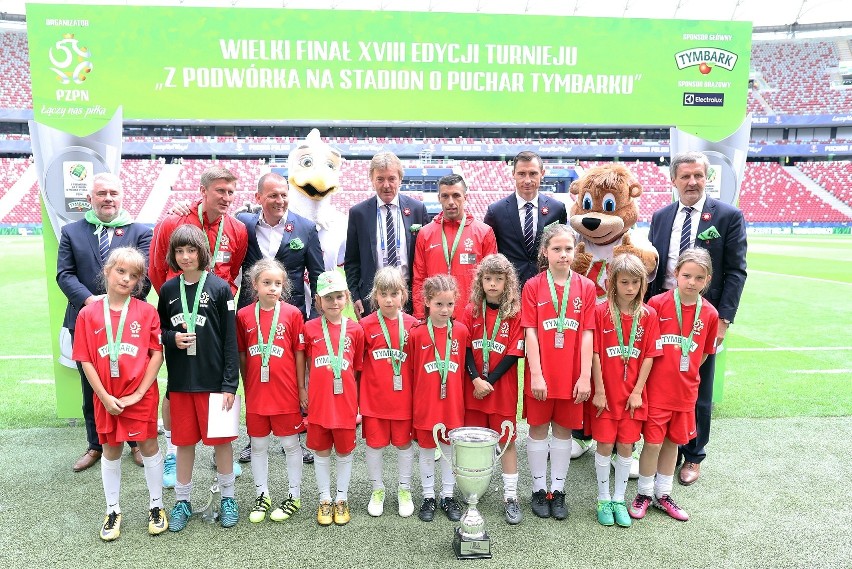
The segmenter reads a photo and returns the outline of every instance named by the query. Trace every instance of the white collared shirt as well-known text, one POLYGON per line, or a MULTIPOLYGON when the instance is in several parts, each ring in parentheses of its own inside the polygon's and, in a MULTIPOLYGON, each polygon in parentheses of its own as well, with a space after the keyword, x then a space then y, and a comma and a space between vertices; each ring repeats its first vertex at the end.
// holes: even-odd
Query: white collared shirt
MULTIPOLYGON (((666 264, 666 277, 664 285, 666 289, 674 289, 676 286, 676 279, 674 275, 675 268, 679 254, 680 242, 685 216, 682 210, 686 207, 683 203, 679 201, 676 215, 673 223, 669 246, 669 251, 666 264)), ((693 209, 690 216, 691 222, 690 242, 689 246, 694 247, 698 231, 698 225, 702 211, 706 201, 706 192, 697 203, 691 206, 693 209)))
MULTIPOLYGON (((394 221, 394 225, 399 244, 399 249, 397 253, 400 265, 399 266, 404 276, 408 274, 409 262, 407 248, 407 236, 406 234, 399 203, 399 195, 398 193, 390 203, 391 207, 391 214, 394 221)), ((387 243, 387 229, 386 220, 387 210, 386 205, 382 200, 377 197, 377 209, 376 244, 375 242, 377 265, 377 270, 386 266, 386 254, 385 247, 396 246, 396 243, 387 243)))
POLYGON ((528 202, 516 192, 515 195, 518 205, 520 225, 522 230, 522 236, 525 222, 526 213, 525 204, 528 203, 533 203, 532 215, 533 229, 533 234, 535 235, 537 231, 538 215, 538 205, 539 195, 537 192, 535 197, 528 202))
POLYGON ((266 222, 261 211, 259 216, 256 228, 256 235, 259 248, 264 257, 274 258, 278 251, 284 236, 288 215, 288 209, 281 220, 274 226, 272 226, 266 222))

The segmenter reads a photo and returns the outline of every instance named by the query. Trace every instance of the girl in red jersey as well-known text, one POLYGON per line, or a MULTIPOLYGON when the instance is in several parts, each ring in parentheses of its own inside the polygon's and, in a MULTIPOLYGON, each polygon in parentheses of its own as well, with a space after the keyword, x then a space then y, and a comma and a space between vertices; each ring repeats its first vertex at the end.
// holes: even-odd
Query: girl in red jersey
POLYGON ((302 311, 283 301, 290 295, 290 281, 281 263, 272 258, 263 258, 254 265, 247 275, 256 292, 257 301, 237 313, 237 341, 246 400, 246 425, 252 448, 251 468, 256 490, 256 503, 248 519, 253 523, 262 522, 272 505, 268 487, 268 455, 270 432, 281 438, 286 457, 289 494, 269 516, 274 521, 285 521, 301 508, 300 491, 303 465, 298 433, 302 429, 301 400, 307 393, 299 393, 304 385, 305 362, 302 311))
POLYGON ((415 318, 402 312, 402 308, 408 301, 407 289, 403 275, 397 267, 389 266, 376 273, 371 298, 373 313, 360 320, 365 336, 365 354, 360 383, 360 408, 363 416, 362 433, 367 443, 366 454, 367 469, 373 489, 367 512, 372 516, 379 516, 383 513, 385 490, 383 479, 383 449, 392 443, 397 448, 399 478, 397 491, 399 516, 410 517, 414 510, 410 487, 413 465, 414 449, 412 445, 412 382, 409 368, 404 363, 406 359, 404 347, 410 328, 417 322, 415 318))
POLYGON ((145 273, 145 258, 136 248, 115 248, 109 255, 103 271, 107 292, 101 302, 94 302, 82 309, 77 317, 72 358, 80 362, 95 395, 95 416, 99 439, 103 446, 101 465, 102 479, 107 506, 106 516, 100 532, 101 540, 112 541, 120 537, 121 513, 119 502, 121 482, 121 455, 125 441, 137 441, 143 456, 144 473, 149 492, 149 533, 156 536, 169 527, 163 510, 162 487, 163 463, 157 440, 157 415, 159 394, 155 381, 163 360, 159 317, 154 307, 131 296, 141 290, 145 273))
POLYGON ((592 363, 593 389, 591 403, 587 405, 590 432, 597 444, 594 462, 598 486, 597 520, 603 525, 629 527, 631 522, 624 500, 632 459, 632 445, 640 439, 642 425, 647 413, 647 406, 643 404, 643 390, 654 360, 662 352, 657 346, 659 331, 656 311, 642 303, 647 287, 647 273, 641 260, 634 255, 622 254, 615 257, 608 267, 607 302, 598 304, 595 309, 594 353, 592 363), (614 445, 617 451, 614 493, 610 495, 610 458, 614 445))
POLYGON ((320 497, 317 520, 320 525, 327 526, 332 524, 343 525, 349 522, 348 488, 351 476, 356 425, 357 395, 356 375, 361 371, 364 348, 364 334, 360 324, 343 316, 342 311, 352 300, 342 273, 335 271, 320 273, 317 283, 316 301, 322 316, 307 322, 304 327, 307 371, 307 400, 302 401, 308 408, 307 446, 315 453, 315 475, 320 497), (334 504, 330 492, 330 461, 332 447, 336 451, 337 488, 334 504))
POLYGON ((595 294, 594 284, 586 278, 569 270, 574 256, 574 232, 564 224, 553 224, 543 231, 539 255, 539 266, 543 271, 525 283, 522 295, 521 325, 525 330, 526 358, 524 396, 524 413, 530 427, 527 445, 527 454, 533 481, 532 512, 539 517, 553 517, 562 521, 569 514, 565 503, 564 486, 570 462, 572 430, 583 428, 583 402, 589 398, 593 341, 595 294), (548 453, 550 457, 551 490, 547 493, 546 484, 548 453), (554 437, 548 442, 550 428, 554 437))
POLYGON ((692 248, 681 253, 675 268, 677 288, 650 298, 648 305, 657 311, 661 336, 658 343, 663 353, 655 362, 647 382, 648 414, 643 430, 644 444, 639 463, 638 493, 630 507, 630 516, 637 519, 643 518, 650 503, 678 521, 688 521, 688 514, 675 503, 671 495, 679 445, 685 444, 695 435, 696 425, 694 412, 700 380, 698 370, 709 354, 715 353, 715 343, 718 325, 718 313, 710 303, 703 301, 701 295, 709 285, 712 274, 712 262, 708 252, 701 248, 692 248))
MULTIPOLYGON (((426 279, 423 284, 426 319, 425 323, 412 327, 406 347, 407 361, 413 381, 413 426, 416 439, 420 448, 419 461, 423 494, 423 502, 419 511, 419 519, 428 522, 433 520, 437 506, 434 488, 436 442, 431 431, 436 424, 443 423, 448 431, 464 425, 464 397, 463 393, 464 349, 468 342, 468 330, 465 324, 451 320, 458 293, 455 277, 445 274, 438 274, 426 279)), ((455 479, 451 466, 443 456, 450 456, 450 445, 446 438, 440 442, 443 453, 441 458, 442 486, 440 507, 452 522, 461 519, 461 506, 453 496, 455 479)))
MULTIPOLYGON (((517 276, 513 266, 503 254, 492 254, 484 258, 478 267, 473 282, 470 302, 466 307, 461 319, 471 334, 472 359, 467 357, 468 374, 472 379, 472 385, 465 385, 465 425, 490 428, 501 434, 501 424, 507 420, 515 426, 518 400, 517 361, 524 355, 523 331, 520 321, 520 294, 517 276)), ((504 484, 504 513, 507 524, 520 524, 522 515, 517 496, 517 453, 514 437, 510 440, 507 433, 500 443, 509 446, 501 458, 504 484)))

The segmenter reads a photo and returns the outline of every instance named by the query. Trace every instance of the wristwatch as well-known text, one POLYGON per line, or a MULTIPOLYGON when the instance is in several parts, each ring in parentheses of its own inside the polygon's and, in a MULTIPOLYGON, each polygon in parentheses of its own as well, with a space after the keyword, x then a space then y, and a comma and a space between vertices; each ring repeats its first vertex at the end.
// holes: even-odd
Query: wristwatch
POLYGON ((722 318, 721 320, 727 325, 730 326, 732 323, 733 322, 727 319, 722 318))

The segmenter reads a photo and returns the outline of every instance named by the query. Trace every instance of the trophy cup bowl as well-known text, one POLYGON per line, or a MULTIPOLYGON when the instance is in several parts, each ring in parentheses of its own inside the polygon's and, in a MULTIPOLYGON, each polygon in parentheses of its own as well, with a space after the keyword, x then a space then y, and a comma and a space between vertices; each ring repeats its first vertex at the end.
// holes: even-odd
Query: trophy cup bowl
POLYGON ((501 435, 491 429, 479 427, 460 427, 446 433, 446 427, 440 422, 433 427, 433 436, 439 449, 441 437, 449 439, 451 447, 451 457, 441 456, 450 463, 456 478, 456 485, 468 507, 455 531, 453 546, 457 559, 492 558, 490 540, 485 530, 485 521, 477 508, 478 500, 489 488, 495 462, 505 451, 505 447, 499 454, 495 453, 495 448, 502 436, 508 432, 508 441, 514 434, 514 428, 510 421, 504 421, 501 427, 501 435))

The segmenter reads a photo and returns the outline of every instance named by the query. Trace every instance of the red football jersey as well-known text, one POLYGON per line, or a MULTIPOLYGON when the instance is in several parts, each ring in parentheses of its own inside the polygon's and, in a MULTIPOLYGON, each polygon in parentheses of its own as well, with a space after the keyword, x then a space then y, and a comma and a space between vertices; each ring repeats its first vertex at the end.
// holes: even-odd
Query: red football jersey
MULTIPOLYGON (((446 386, 446 398, 441 399, 441 379, 436 364, 435 349, 426 324, 422 324, 412 327, 406 347, 407 361, 413 380, 413 428, 423 430, 431 430, 436 423, 444 423, 448 430, 463 426, 464 412, 463 384, 468 381, 464 369, 465 350, 468 343, 468 331, 462 322, 453 322, 451 350, 446 386)), ((444 358, 447 336, 447 327, 439 328, 435 327, 434 333, 439 355, 444 358)))
MULTIPOLYGON (((269 416, 274 415, 300 412, 298 385, 296 371, 295 352, 305 350, 304 340, 303 319, 300 311, 291 305, 280 301, 280 310, 278 322, 273 337, 273 344, 269 361, 269 382, 261 382, 262 357, 258 342, 258 325, 255 315, 255 303, 241 309, 237 315, 237 336, 238 352, 246 357, 246 375, 243 379, 246 412, 269 416)), ((274 310, 267 311, 260 309, 260 329, 267 343, 274 310)))
MULTIPOLYGON (((494 391, 482 399, 476 399, 473 395, 473 387, 469 377, 465 376, 466 382, 464 386, 465 408, 479 411, 490 414, 496 414, 513 417, 517 412, 518 394, 517 365, 513 365, 494 385, 494 391)), ((521 325, 520 313, 512 318, 502 321, 489 356, 489 367, 492 372, 505 355, 524 356, 524 331, 521 325)), ((478 371, 483 372, 483 334, 490 340, 494 332, 497 314, 497 310, 486 308, 485 323, 481 315, 474 318, 474 306, 468 303, 462 317, 462 321, 470 331, 470 341, 478 371)))
MULTIPOLYGON (((120 354, 118 360, 120 377, 111 377, 102 301, 92 303, 80 310, 76 323, 72 356, 75 361, 92 363, 106 391, 117 398, 132 394, 141 384, 150 359, 149 350, 162 351, 159 316, 154 306, 135 298, 131 298, 120 343, 120 354)), ((159 391, 155 380, 140 401, 124 410, 122 416, 147 421, 152 415, 155 419, 159 402, 159 391)), ((109 425, 111 422, 97 419, 108 414, 98 397, 94 394, 96 425, 109 425)), ((121 311, 110 310, 113 333, 117 332, 121 311)))
POLYGON ((718 327, 718 312, 709 302, 703 300, 699 320, 693 325, 696 305, 682 306, 683 331, 679 329, 673 291, 668 291, 650 299, 648 304, 657 311, 659 321, 660 337, 657 344, 662 351, 661 357, 656 359, 646 386, 646 392, 649 406, 675 411, 689 411, 693 409, 697 400, 700 381, 699 369, 703 355, 715 353, 715 343, 718 327), (689 371, 680 372, 681 348, 681 338, 689 335, 690 328, 695 329, 689 353, 689 371))
MULTIPOLYGON (((327 429, 356 429, 357 399, 356 372, 361 371, 364 348, 364 333, 360 325, 354 320, 347 319, 342 371, 343 393, 335 395, 333 391, 334 376, 331 366, 322 328, 321 318, 316 318, 304 324, 304 339, 306 355, 306 363, 309 371, 308 390, 308 422, 319 425, 327 429)), ((336 355, 342 326, 328 322, 328 329, 331 343, 336 355)))
MULTIPOLYGON (((645 304, 644 310, 637 327, 635 340, 628 363, 626 380, 624 372, 624 365, 617 336, 609 308, 609 304, 605 302, 596 306, 595 313, 594 352, 599 355, 605 392, 609 409, 602 412, 600 417, 617 420, 630 415, 625 409, 628 397, 636 386, 640 369, 646 358, 655 358, 661 355, 663 351, 656 345, 659 338, 659 328, 656 311, 645 304)), ((630 314, 621 314, 622 336, 625 346, 629 341, 633 318, 630 314)), ((634 419, 645 420, 647 413, 647 395, 643 389, 643 406, 634 411, 634 419)), ((593 406, 591 397, 586 404, 592 407, 592 418, 598 411, 593 406)), ((592 396, 594 396, 594 382, 592 382, 592 396)))
POLYGON ((410 328, 418 322, 413 316, 401 312, 405 333, 402 346, 399 345, 399 325, 397 319, 385 320, 392 346, 387 345, 376 311, 359 321, 364 331, 365 347, 362 375, 360 381, 360 393, 359 404, 362 415, 376 418, 398 420, 412 420, 412 395, 413 391, 412 378, 409 368, 405 363, 407 356, 404 350, 405 339, 409 334, 410 328), (402 391, 394 391, 393 378, 394 374, 390 359, 391 351, 395 351, 404 358, 401 367, 402 391))
MULTIPOLYGON (((561 349, 555 347, 558 313, 554 308, 547 279, 546 272, 539 273, 525 284, 522 295, 521 325, 524 329, 533 327, 537 330, 542 371, 547 385, 547 399, 573 399, 572 392, 581 372, 581 339, 583 330, 594 330, 594 312, 596 301, 594 284, 586 278, 572 271, 571 276, 570 296, 566 310, 567 323, 564 332, 564 343, 561 349)), ((524 393, 532 398, 531 377, 529 366, 525 366, 525 378, 524 393)), ((557 300, 560 304, 565 288, 555 284, 557 300)))

